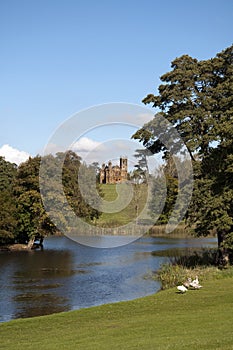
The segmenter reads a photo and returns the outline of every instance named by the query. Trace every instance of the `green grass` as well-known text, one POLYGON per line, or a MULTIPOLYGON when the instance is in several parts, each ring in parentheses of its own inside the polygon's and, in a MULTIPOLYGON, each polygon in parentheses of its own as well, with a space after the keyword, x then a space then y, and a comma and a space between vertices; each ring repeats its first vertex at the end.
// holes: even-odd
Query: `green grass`
MULTIPOLYGON (((97 221, 97 226, 108 227, 115 227, 127 224, 137 217, 136 206, 137 203, 139 207, 138 209, 139 213, 144 207, 146 203, 147 197, 147 184, 142 184, 137 186, 137 188, 133 185, 134 192, 133 197, 129 205, 122 210, 118 212, 112 213, 107 213, 103 212, 99 219, 97 221)), ((111 202, 117 199, 116 184, 104 184, 99 186, 103 195, 104 200, 111 202)))
POLYGON ((185 294, 178 294, 175 289, 170 289, 151 296, 132 301, 106 305, 70 312, 35 318, 11 321, 0 325, 0 349, 14 350, 43 349, 51 350, 55 349, 106 350, 125 350, 130 349, 151 350, 159 349, 164 350, 199 349, 224 350, 233 349, 233 334, 232 330, 233 320, 233 277, 225 277, 224 279, 207 281, 203 284, 203 290, 190 290, 185 294))
MULTIPOLYGON (((142 184, 140 185, 132 185, 134 190, 134 194, 130 204, 120 211, 115 213, 105 213, 104 211, 96 222, 97 226, 102 227, 118 227, 127 224, 131 222, 136 218, 137 214, 136 205, 138 205, 138 214, 142 211, 146 205, 147 198, 148 192, 148 184, 142 184)), ((170 226, 171 230, 170 234, 166 232, 167 225, 153 225, 148 232, 149 235, 156 237, 162 236, 169 237, 188 237, 192 236, 192 231, 186 227, 184 223, 180 223, 174 230, 171 224, 170 226)), ((104 200, 111 202, 117 199, 116 184, 100 184, 100 190, 103 196, 104 200)), ((143 214, 144 218, 144 222, 146 222, 148 218, 146 214, 143 214)))

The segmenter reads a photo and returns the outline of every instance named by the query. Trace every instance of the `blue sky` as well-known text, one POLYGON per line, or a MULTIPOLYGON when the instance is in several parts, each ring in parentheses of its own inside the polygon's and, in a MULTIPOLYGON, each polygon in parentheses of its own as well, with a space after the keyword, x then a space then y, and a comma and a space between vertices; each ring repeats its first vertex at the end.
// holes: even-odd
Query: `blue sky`
POLYGON ((208 59, 232 44, 233 22, 233 2, 229 0, 221 1, 211 0, 181 1, 139 1, 123 0, 113 1, 43 0, 39 1, 31 0, 1 0, 0 5, 0 67, 1 71, 0 90, 1 101, 0 106, 1 127, 0 132, 0 148, 6 145, 33 155, 40 153, 57 126, 74 113, 94 105, 111 102, 123 102, 141 104, 141 100, 149 93, 155 93, 159 83, 159 77, 170 69, 170 64, 173 59, 183 54, 188 54, 199 59, 208 59))

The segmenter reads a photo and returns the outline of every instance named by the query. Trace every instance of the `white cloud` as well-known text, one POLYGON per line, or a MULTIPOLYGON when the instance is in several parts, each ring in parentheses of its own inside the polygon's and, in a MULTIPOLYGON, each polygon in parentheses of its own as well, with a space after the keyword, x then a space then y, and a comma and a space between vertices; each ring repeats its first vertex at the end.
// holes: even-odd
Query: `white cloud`
POLYGON ((149 113, 145 113, 143 114, 139 114, 137 117, 137 122, 138 124, 143 126, 146 122, 147 123, 153 119, 154 115, 155 114, 149 113))
POLYGON ((68 146, 63 146, 61 141, 60 144, 49 143, 43 151, 41 152, 43 155, 52 154, 54 155, 59 152, 65 152, 69 150, 75 151, 78 155, 82 156, 87 154, 90 152, 96 152, 96 148, 101 146, 101 142, 98 142, 86 137, 82 137, 76 142, 75 142, 68 146))
POLYGON ((146 113, 142 113, 133 115, 135 116, 129 115, 125 115, 124 118, 125 123, 127 123, 127 122, 134 125, 138 127, 142 127, 145 124, 153 119, 154 115, 154 113, 150 112, 146 113))
POLYGON ((0 149, 0 156, 5 157, 5 160, 18 165, 23 162, 24 162, 28 159, 30 155, 26 152, 22 151, 17 150, 19 149, 14 148, 7 144, 4 144, 0 149))
POLYGON ((98 142, 92 139, 93 138, 83 137, 72 145, 72 150, 76 152, 82 159, 82 160, 88 164, 95 162, 97 162, 101 165, 103 163, 107 164, 110 160, 114 165, 119 164, 119 158, 122 156, 127 156, 128 160, 129 168, 132 169, 137 162, 137 159, 134 157, 135 151, 138 147, 138 143, 134 140, 127 139, 114 139, 108 140, 104 142, 98 142))
POLYGON ((50 144, 47 144, 45 149, 43 149, 37 153, 44 155, 52 154, 54 155, 59 152, 64 152, 66 151, 65 147, 60 146, 62 145, 57 145, 53 143, 48 143, 50 144))
POLYGON ((81 152, 85 152, 87 153, 91 151, 95 151, 95 148, 99 147, 101 144, 102 143, 98 142, 86 137, 82 137, 76 142, 72 145, 72 150, 73 150, 78 153, 81 152))

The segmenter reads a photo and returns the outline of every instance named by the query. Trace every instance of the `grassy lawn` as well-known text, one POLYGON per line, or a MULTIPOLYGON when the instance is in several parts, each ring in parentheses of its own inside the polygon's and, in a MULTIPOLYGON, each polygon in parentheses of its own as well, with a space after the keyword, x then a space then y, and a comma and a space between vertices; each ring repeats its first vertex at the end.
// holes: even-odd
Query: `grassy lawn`
POLYGON ((132 301, 106 305, 70 312, 35 318, 11 321, 0 325, 0 349, 46 349, 51 350, 55 349, 112 350, 143 349, 147 350, 151 349, 201 349, 222 350, 233 349, 233 277, 209 281, 203 283, 204 287, 200 290, 190 290, 185 294, 178 294, 175 289, 167 290, 151 296, 132 301))

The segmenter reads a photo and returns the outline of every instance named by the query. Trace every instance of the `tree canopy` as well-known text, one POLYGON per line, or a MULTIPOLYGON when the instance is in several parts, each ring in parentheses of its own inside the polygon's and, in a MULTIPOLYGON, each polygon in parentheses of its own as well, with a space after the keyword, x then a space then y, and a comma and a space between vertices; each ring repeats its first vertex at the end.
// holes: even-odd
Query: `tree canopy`
MULTIPOLYGON (((195 184, 192 203, 188 212, 188 219, 191 224, 195 224, 195 229, 198 235, 206 235, 213 231, 217 232, 219 247, 227 246, 232 248, 233 236, 233 184, 232 180, 233 168, 233 143, 232 139, 233 131, 233 45, 219 53, 213 58, 200 61, 187 55, 175 59, 171 64, 171 70, 161 77, 162 84, 158 87, 158 95, 150 94, 142 100, 146 104, 150 104, 159 111, 152 120, 134 134, 132 138, 139 139, 152 153, 167 152, 167 148, 161 140, 160 135, 156 129, 156 119, 160 114, 175 127, 185 144, 193 162, 195 184)), ((172 153, 174 154, 180 150, 174 139, 172 153)), ((161 129, 163 133, 169 133, 169 127, 161 129)))
POLYGON ((0 244, 6 244, 10 243, 14 241, 14 234, 16 227, 17 222, 16 221, 16 206, 14 194, 14 182, 17 171, 16 165, 6 161, 3 157, 0 157, 0 206, 1 209, 0 214, 0 244))
POLYGON ((78 177, 78 173, 82 165, 82 173, 85 178, 85 191, 87 195, 90 187, 89 180, 91 171, 96 175, 93 167, 81 163, 81 159, 75 152, 70 151, 51 155, 31 157, 25 162, 17 166, 6 161, 0 156, 0 188, 1 192, 0 201, 1 210, 0 215, 0 245, 15 243, 32 244, 36 240, 43 241, 44 236, 57 233, 59 231, 50 218, 50 213, 44 207, 42 200, 39 179, 46 182, 43 187, 47 192, 51 209, 56 208, 55 213, 59 216, 57 221, 61 223, 60 227, 66 227, 66 213, 71 207, 75 214, 88 220, 92 221, 100 215, 99 211, 95 209, 85 201, 80 191, 78 177), (67 203, 64 202, 64 198, 59 191, 58 182, 57 169, 63 161, 62 168, 62 184, 67 203), (45 165, 45 175, 40 177, 40 167, 42 159, 45 165))

